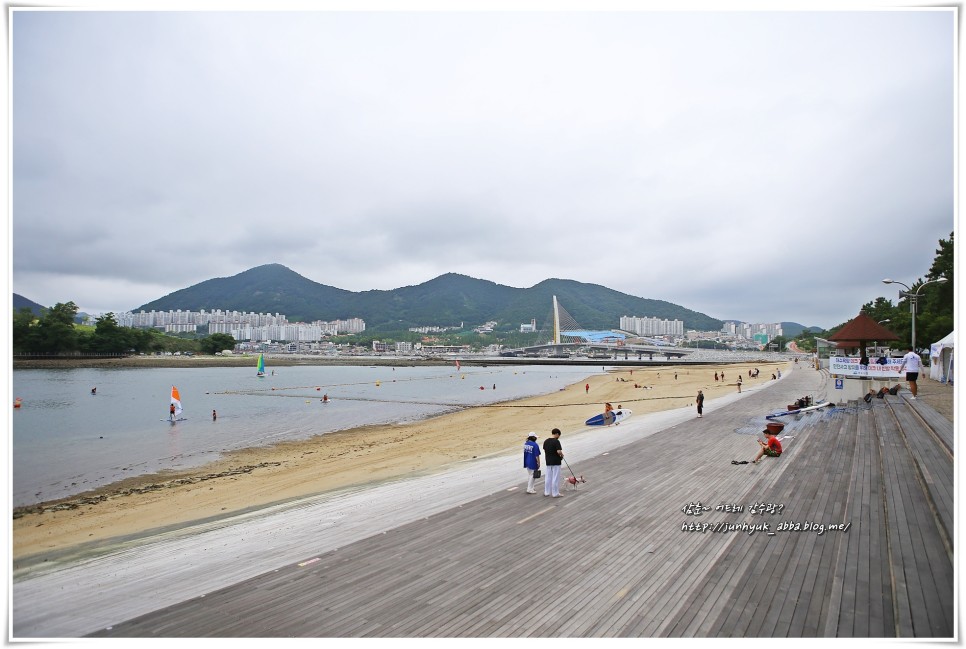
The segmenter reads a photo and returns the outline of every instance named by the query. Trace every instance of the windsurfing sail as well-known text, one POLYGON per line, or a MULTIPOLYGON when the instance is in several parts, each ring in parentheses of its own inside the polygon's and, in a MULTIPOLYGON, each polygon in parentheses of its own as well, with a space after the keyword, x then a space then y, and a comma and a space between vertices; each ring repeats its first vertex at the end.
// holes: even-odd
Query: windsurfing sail
POLYGON ((171 391, 171 403, 174 407, 174 417, 177 418, 182 414, 182 403, 180 399, 180 395, 178 389, 174 386, 172 386, 171 391))
POLYGON ((265 375, 264 354, 260 354, 258 359, 257 370, 257 376, 261 377, 265 375))

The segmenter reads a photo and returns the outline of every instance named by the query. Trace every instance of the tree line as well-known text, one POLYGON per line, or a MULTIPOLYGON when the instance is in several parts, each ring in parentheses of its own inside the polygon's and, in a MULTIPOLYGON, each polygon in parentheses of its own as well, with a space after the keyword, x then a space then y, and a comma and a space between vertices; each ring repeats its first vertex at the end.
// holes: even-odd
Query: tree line
MULTIPOLYGON (((919 351, 929 348, 930 344, 948 335, 954 328, 954 233, 950 233, 949 240, 940 239, 935 258, 925 278, 920 278, 910 285, 912 294, 919 290, 919 296, 916 311, 916 345, 919 351), (944 276, 947 281, 925 285, 944 276)), ((895 303, 884 297, 880 297, 863 305, 860 310, 897 335, 900 339, 891 343, 892 349, 906 349, 911 343, 912 317, 910 298, 902 297, 895 303)), ((806 350, 813 350, 815 337, 827 338, 841 329, 847 323, 843 323, 825 332, 805 332, 795 340, 799 347, 806 350)))
MULTIPOLYGON (((114 312, 97 317, 94 327, 79 326, 75 324, 78 308, 72 301, 48 308, 38 317, 28 308, 22 308, 13 315, 13 354, 142 353, 189 351, 211 354, 234 347, 236 341, 231 335, 218 333, 199 338, 186 338, 167 335, 156 330, 118 326, 114 312)), ((926 276, 910 286, 913 292, 921 288, 916 316, 917 346, 924 347, 950 333, 954 326, 954 232, 948 240, 940 239, 935 258, 926 276), (923 285, 944 276, 947 282, 923 285)), ((883 324, 901 338, 891 345, 895 349, 907 347, 911 340, 912 317, 909 297, 903 297, 895 303, 883 296, 863 305, 860 310, 883 324)), ((502 344, 521 346, 532 343, 539 334, 523 334, 513 331, 502 331, 487 335, 464 333, 444 337, 446 341, 473 345, 502 344)), ((824 332, 806 331, 795 339, 797 346, 806 351, 814 350, 816 337, 827 338, 843 327, 845 322, 824 332)), ((396 332, 398 340, 418 341, 420 336, 411 332, 396 332)), ((355 336, 351 339, 355 344, 369 346, 372 341, 355 336)), ((788 341, 783 337, 773 341, 782 349, 788 341)))
POLYGON ((232 349, 236 341, 231 335, 218 333, 206 337, 193 339, 170 336, 156 330, 118 326, 115 313, 108 313, 96 318, 94 327, 76 325, 78 308, 74 302, 67 302, 45 309, 39 317, 28 308, 21 308, 13 315, 12 340, 14 354, 70 355, 75 354, 131 354, 182 351, 188 351, 212 354, 225 349, 232 349))

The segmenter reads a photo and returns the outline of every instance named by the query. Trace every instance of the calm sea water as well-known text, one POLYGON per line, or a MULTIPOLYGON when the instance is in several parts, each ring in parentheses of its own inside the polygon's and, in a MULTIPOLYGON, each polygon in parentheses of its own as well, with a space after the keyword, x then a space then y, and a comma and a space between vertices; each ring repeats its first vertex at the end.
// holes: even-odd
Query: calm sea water
POLYGON ((12 410, 12 505, 19 506, 69 496, 132 476, 202 465, 231 450, 266 445, 364 425, 417 420, 463 407, 554 392, 595 372, 588 368, 546 367, 455 368, 451 367, 416 367, 301 366, 274 368, 275 375, 257 379, 253 368, 14 370, 11 396, 22 398, 22 408, 12 410), (185 422, 167 423, 171 385, 177 386, 183 403, 185 422), (218 411, 217 421, 212 421, 212 409, 218 411), (326 393, 330 403, 320 401, 326 393))

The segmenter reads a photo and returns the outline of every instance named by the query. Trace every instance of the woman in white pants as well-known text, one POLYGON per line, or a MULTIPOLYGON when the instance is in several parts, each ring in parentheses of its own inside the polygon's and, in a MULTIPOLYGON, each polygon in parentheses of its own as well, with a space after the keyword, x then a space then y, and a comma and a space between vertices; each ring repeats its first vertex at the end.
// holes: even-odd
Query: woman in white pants
POLYGON ((560 471, 562 461, 564 454, 559 440, 561 432, 558 428, 554 428, 551 432, 551 436, 544 441, 543 446, 545 457, 546 479, 545 477, 544 496, 560 497, 559 489, 560 471))

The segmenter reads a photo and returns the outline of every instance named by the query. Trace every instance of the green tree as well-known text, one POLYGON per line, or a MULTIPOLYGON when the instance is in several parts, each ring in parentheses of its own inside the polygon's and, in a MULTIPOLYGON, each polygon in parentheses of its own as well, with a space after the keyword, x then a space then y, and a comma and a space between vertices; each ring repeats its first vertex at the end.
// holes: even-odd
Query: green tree
POLYGON ((954 297, 955 293, 954 256, 954 233, 951 232, 949 240, 940 240, 935 258, 927 276, 928 281, 936 280, 942 277, 946 278, 945 282, 927 285, 922 291, 925 297, 919 299, 919 309, 917 317, 917 345, 926 346, 950 333, 954 327, 954 297))
POLYGON ((38 324, 38 347, 35 351, 54 354, 69 353, 77 351, 77 333, 74 324, 78 309, 74 302, 58 303, 50 308, 45 310, 38 324))
POLYGON ((231 335, 222 333, 215 333, 200 340, 199 343, 201 351, 207 354, 214 354, 223 350, 229 349, 233 349, 236 343, 235 339, 231 335))
POLYGON ((29 353, 38 351, 39 345, 39 331, 36 325, 39 324, 39 320, 29 307, 22 307, 13 315, 12 336, 13 353, 29 353))
POLYGON ((101 353, 123 353, 135 348, 133 343, 135 338, 131 328, 120 327, 117 322, 114 313, 110 312, 97 318, 95 328, 89 342, 89 351, 101 353))

